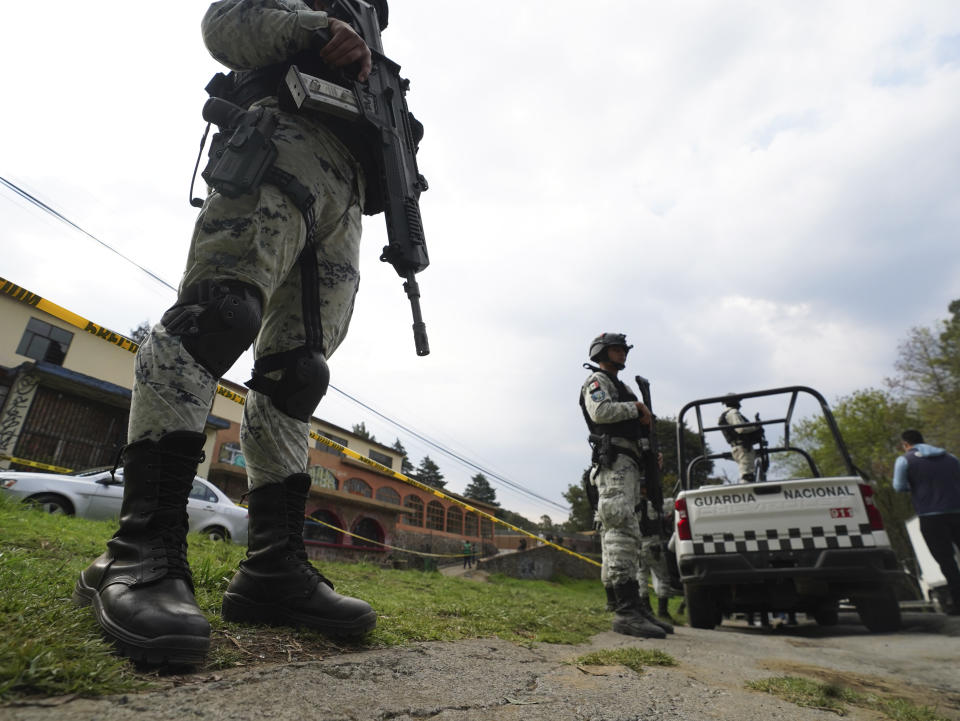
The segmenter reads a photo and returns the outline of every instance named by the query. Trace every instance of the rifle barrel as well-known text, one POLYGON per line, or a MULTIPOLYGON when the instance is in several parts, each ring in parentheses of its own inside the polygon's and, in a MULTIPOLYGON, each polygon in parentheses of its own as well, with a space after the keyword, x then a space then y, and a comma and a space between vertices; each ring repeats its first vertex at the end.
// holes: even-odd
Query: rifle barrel
POLYGON ((413 318, 414 322, 412 327, 413 331, 417 356, 425 356, 430 353, 429 344, 425 324, 422 319, 420 304, 419 300, 420 296, 419 287, 413 271, 409 271, 403 284, 404 290, 410 301, 413 318))

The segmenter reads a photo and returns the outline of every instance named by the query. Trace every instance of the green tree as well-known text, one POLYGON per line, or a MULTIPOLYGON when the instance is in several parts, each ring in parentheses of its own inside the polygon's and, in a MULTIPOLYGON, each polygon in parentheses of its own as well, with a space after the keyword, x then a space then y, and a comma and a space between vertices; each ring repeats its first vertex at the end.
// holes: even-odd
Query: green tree
POLYGON ((517 527, 530 532, 535 533, 539 530, 536 523, 512 511, 501 508, 495 511, 494 516, 517 527))
POLYGON ((129 338, 140 344, 144 342, 149 334, 151 327, 149 320, 140 323, 137 327, 130 330, 129 334, 129 338))
POLYGON ((354 424, 351 431, 354 435, 371 442, 377 442, 375 436, 366 429, 364 421, 358 424, 354 424))
POLYGON ((954 449, 960 447, 960 415, 956 412, 960 399, 960 300, 954 300, 947 306, 951 316, 931 328, 917 327, 910 329, 906 339, 898 348, 898 356, 895 366, 897 374, 887 382, 893 391, 910 401, 918 417, 918 428, 935 444, 954 449))
POLYGON ((594 528, 594 512, 590 504, 585 490, 581 484, 575 485, 571 484, 563 494, 563 498, 568 502, 571 508, 570 514, 567 520, 563 525, 564 530, 571 533, 589 531, 594 528))
MULTIPOLYGON (((674 497, 679 476, 678 444, 677 439, 677 422, 675 418, 669 417, 657 417, 655 427, 658 446, 663 456, 662 482, 664 497, 674 497)), ((713 452, 705 441, 702 449, 698 435, 685 427, 683 433, 684 454, 688 463, 692 458, 702 455, 708 455, 713 452)), ((714 468, 713 460, 697 464, 693 471, 693 481, 695 486, 699 486, 707 482, 714 468)))
POLYGON ((464 491, 463 495, 469 498, 493 504, 497 504, 496 497, 496 491, 490 484, 488 480, 482 473, 477 473, 471 480, 464 491))
POLYGON ((429 457, 429 456, 425 456, 421 461, 416 471, 415 478, 422 483, 438 489, 444 488, 446 484, 444 477, 436 463, 429 457))
POLYGON ((398 452, 402 457, 401 466, 401 473, 409 477, 415 472, 415 468, 410 461, 406 450, 398 437, 392 447, 392 449, 398 452))

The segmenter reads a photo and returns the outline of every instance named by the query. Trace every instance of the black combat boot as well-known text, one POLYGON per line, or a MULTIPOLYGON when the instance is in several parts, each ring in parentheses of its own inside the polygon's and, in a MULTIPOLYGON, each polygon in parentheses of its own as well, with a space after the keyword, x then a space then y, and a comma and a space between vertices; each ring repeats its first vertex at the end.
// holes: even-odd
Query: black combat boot
POLYGON ((613 586, 608 586, 604 587, 606 595, 606 604, 605 611, 614 611, 616 608, 616 595, 613 586))
POLYGON ((661 639, 666 637, 665 631, 650 621, 642 612, 638 581, 634 580, 614 586, 617 603, 612 630, 621 634, 645 638, 657 638, 661 639))
POLYGON ((960 616, 960 585, 948 586, 952 600, 952 604, 945 610, 948 615, 960 616))
POLYGON ((142 440, 124 448, 124 489, 119 529, 107 545, 107 551, 82 572, 75 586, 73 598, 78 605, 91 605, 98 623, 119 654, 140 662, 153 664, 194 665, 202 661, 210 645, 210 626, 195 602, 191 572, 187 560, 187 501, 205 441, 205 434, 177 430, 164 436, 158 441, 142 440))
POLYGON ((663 620, 657 618, 653 613, 648 594, 640 592, 639 596, 641 612, 650 622, 662 629, 665 633, 670 634, 674 633, 674 629, 671 624, 663 620))
POLYGON ((331 582, 318 572, 308 559, 303 540, 305 506, 311 481, 307 474, 293 474, 280 483, 263 486, 249 493, 249 546, 247 555, 225 592, 222 609, 224 620, 278 626, 305 626, 332 636, 359 635, 372 629, 376 623, 376 613, 367 602, 335 593, 331 582))
POLYGON ((657 616, 667 622, 673 624, 678 622, 670 615, 668 606, 669 598, 665 597, 658 597, 658 603, 657 616))

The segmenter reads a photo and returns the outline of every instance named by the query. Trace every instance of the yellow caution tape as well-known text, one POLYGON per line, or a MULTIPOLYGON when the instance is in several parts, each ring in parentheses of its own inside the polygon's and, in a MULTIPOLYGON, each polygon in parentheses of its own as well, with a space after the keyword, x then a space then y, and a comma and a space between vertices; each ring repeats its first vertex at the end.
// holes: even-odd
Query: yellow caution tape
POLYGON ((5 454, 0 453, 0 460, 8 460, 18 464, 53 472, 64 474, 72 473, 72 469, 25 459, 19 458, 5 454))
POLYGON ((462 558, 469 554, 444 554, 416 551, 394 546, 355 534, 318 519, 305 515, 305 519, 316 524, 322 525, 355 538, 389 549, 409 553, 414 555, 441 558, 462 558))
POLYGON ((97 337, 132 353, 136 353, 139 347, 137 343, 131 339, 85 319, 5 279, 0 276, 0 292, 24 304, 34 307, 97 337))
MULTIPOLYGON (((554 543, 475 508, 432 487, 410 478, 387 467, 311 430, 310 437, 350 457, 400 481, 454 504, 502 526, 596 566, 602 566, 598 562, 554 543)), ((85 319, 5 279, 0 276, 0 293, 45 312, 110 343, 135 354, 139 346, 136 342, 85 319)), ((217 393, 228 399, 241 404, 245 403, 244 397, 218 384, 217 393)))

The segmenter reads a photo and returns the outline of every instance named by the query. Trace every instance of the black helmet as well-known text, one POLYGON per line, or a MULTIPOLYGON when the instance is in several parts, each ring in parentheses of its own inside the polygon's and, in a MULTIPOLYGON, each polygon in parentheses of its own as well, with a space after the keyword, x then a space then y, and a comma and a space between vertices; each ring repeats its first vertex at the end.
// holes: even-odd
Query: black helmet
POLYGON ((607 361, 606 349, 615 346, 620 346, 625 347, 628 353, 633 346, 628 344, 625 335, 620 333, 602 333, 591 341, 589 352, 589 358, 595 362, 607 361))

